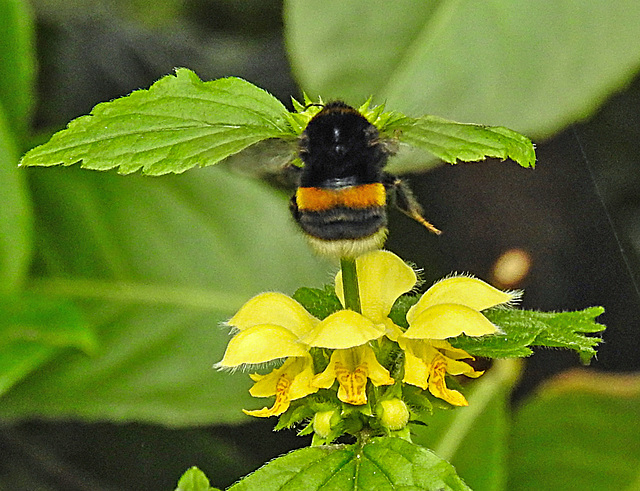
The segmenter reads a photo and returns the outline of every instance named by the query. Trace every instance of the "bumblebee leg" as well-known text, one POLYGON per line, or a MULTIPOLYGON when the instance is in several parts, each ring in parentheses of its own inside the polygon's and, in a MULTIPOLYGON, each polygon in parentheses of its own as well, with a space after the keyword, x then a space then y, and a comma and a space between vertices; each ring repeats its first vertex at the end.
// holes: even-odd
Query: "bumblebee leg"
POLYGON ((424 218, 422 208, 414 196, 413 193, 407 184, 399 178, 390 174, 385 174, 384 179, 384 183, 387 190, 391 192, 394 204, 397 208, 408 216, 416 221, 433 233, 440 235, 442 232, 424 218))

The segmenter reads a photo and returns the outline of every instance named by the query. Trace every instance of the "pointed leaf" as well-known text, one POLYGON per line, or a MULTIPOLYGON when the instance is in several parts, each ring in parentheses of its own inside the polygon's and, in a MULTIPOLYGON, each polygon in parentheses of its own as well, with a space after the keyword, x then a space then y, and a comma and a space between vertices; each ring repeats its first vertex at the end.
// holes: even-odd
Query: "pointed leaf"
POLYGON ((178 483, 178 486, 175 491, 215 491, 216 488, 211 487, 209 480, 203 472, 196 467, 192 467, 183 474, 178 483))
POLYGON ((504 127, 457 123, 433 116, 424 116, 420 118, 402 118, 391 122, 382 130, 390 133, 399 132, 399 140, 412 146, 429 152, 446 162, 454 164, 460 161, 466 162, 482 160, 488 157, 511 159, 524 167, 534 167, 536 158, 534 147, 529 139, 516 132, 504 127))
POLYGON ((452 466, 428 450, 398 438, 374 438, 362 446, 356 445, 337 445, 305 448, 294 451, 269 463, 231 487, 230 491, 268 491, 295 489, 313 490, 376 489, 467 490, 469 489, 456 474, 452 466))
POLYGON ((463 349, 472 355, 498 358, 527 356, 531 353, 530 346, 560 347, 578 352, 583 362, 587 363, 596 352, 594 347, 602 341, 600 338, 586 336, 585 333, 592 333, 604 330, 605 326, 594 321, 605 310, 600 307, 592 307, 581 311, 557 313, 495 308, 483 312, 489 320, 500 328, 505 334, 475 338, 463 336, 450 340, 453 346, 463 349))
POLYGON ((32 166, 71 165, 80 162, 82 167, 97 170, 118 169, 119 173, 126 174, 142 169, 143 173, 153 175, 183 172, 191 167, 212 165, 256 143, 270 138, 294 136, 286 121, 287 110, 278 100, 263 90, 242 79, 230 77, 203 83, 191 70, 178 69, 175 75, 164 76, 147 90, 138 90, 125 97, 96 105, 91 114, 74 119, 67 128, 55 134, 49 142, 33 149, 24 156, 21 165, 32 166))

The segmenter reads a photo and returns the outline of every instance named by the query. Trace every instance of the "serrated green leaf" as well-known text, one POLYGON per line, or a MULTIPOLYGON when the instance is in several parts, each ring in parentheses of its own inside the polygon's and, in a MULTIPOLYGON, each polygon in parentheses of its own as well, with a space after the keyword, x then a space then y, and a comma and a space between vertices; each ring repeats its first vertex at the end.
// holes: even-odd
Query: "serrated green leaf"
POLYGON ((396 133, 399 140, 412 146, 429 152, 446 162, 454 164, 460 161, 467 162, 483 160, 488 157, 513 160, 526 168, 535 166, 535 150, 530 140, 522 135, 505 127, 495 127, 472 124, 459 123, 432 116, 426 116, 419 118, 402 118, 393 121, 382 130, 391 133, 396 133))
POLYGON ((323 319, 329 315, 343 308, 334 290, 333 285, 326 285, 324 289, 320 289, 304 287, 300 288, 294 293, 293 298, 305 307, 306 310, 319 319, 323 319))
POLYGON ((452 345, 465 350, 473 355, 494 358, 517 357, 528 356, 532 352, 528 346, 560 347, 577 351, 585 364, 596 353, 594 346, 600 343, 601 339, 584 335, 604 330, 605 326, 595 322, 595 318, 604 312, 603 307, 592 307, 581 311, 557 313, 495 308, 484 312, 487 318, 500 327, 504 334, 474 338, 462 336, 451 340, 452 345))
POLYGON ((541 330, 534 341, 535 346, 558 347, 572 349, 578 352, 583 363, 587 364, 596 353, 595 346, 602 342, 601 338, 585 336, 581 333, 592 333, 604 331, 605 326, 593 320, 604 312, 604 307, 592 307, 582 311, 572 312, 565 312, 560 314, 546 313, 543 317, 549 328, 541 330))
POLYGON ((71 165, 80 162, 82 167, 97 170, 118 169, 118 173, 127 174, 141 169, 144 174, 155 175, 182 172, 196 166, 209 166, 258 142, 271 138, 295 137, 287 123, 287 110, 274 96, 244 80, 232 77, 203 83, 192 71, 183 68, 177 70, 175 75, 165 76, 146 90, 138 90, 125 97, 97 105, 90 114, 71 121, 67 128, 55 134, 49 142, 31 150, 22 158, 21 166, 71 165))
POLYGON ((403 489, 410 490, 465 490, 469 489, 456 474, 452 466, 428 450, 398 438, 375 438, 362 445, 340 445, 304 448, 292 452, 269 463, 231 487, 229 491, 270 491, 300 489, 309 490, 337 491, 346 489, 381 490, 403 489))
POLYGON ((217 488, 211 487, 209 480, 203 472, 196 467, 192 467, 183 474, 178 483, 178 485, 175 491, 216 491, 217 488))
POLYGON ((18 382, 50 360, 66 348, 75 348, 90 354, 95 353, 98 343, 95 334, 84 321, 76 308, 67 302, 53 300, 32 295, 0 296, 0 395, 4 394, 18 382))

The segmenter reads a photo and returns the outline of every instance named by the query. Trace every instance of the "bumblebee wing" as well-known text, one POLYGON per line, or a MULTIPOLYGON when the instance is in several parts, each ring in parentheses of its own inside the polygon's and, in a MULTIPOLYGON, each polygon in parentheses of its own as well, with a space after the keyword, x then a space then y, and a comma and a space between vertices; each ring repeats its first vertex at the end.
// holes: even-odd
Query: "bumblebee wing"
POLYGON ((442 164, 442 161, 427 151, 396 140, 392 143, 394 151, 389 160, 387 168, 392 174, 404 174, 412 172, 418 172, 430 170, 442 164))
POLYGON ((297 174, 293 163, 297 155, 297 141, 272 138, 257 143, 225 159, 222 164, 241 174, 262 179, 280 187, 295 187, 297 174))

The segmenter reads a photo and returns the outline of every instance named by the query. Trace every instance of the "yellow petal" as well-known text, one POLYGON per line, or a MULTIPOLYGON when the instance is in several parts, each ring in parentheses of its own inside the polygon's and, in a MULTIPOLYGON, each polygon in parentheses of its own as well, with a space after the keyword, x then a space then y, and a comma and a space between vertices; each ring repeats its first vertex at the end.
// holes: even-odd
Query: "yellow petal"
POLYGON ((362 366, 356 367, 352 372, 341 366, 336 367, 336 378, 339 384, 338 397, 342 402, 354 405, 364 405, 367 401, 366 393, 367 375, 366 371, 362 366))
POLYGON ((309 346, 329 348, 332 349, 344 349, 362 345, 373 339, 377 339, 383 336, 385 332, 383 326, 378 327, 362 315, 350 310, 341 310, 330 315, 316 325, 314 329, 305 336, 301 338, 301 342, 309 346))
POLYGON ((243 364, 257 364, 284 357, 307 356, 307 347, 297 342, 297 337, 291 332, 283 327, 272 325, 257 325, 241 331, 230 340, 223 358, 216 366, 221 367, 234 367, 243 364))
POLYGON ((466 306, 478 311, 501 304, 507 303, 517 299, 518 295, 501 291, 478 279, 464 276, 456 276, 439 281, 426 291, 418 302, 410 308, 407 314, 407 321, 411 324, 417 316, 430 307, 440 304, 458 304, 466 306))
POLYGON ((464 333, 470 336, 481 336, 498 332, 498 328, 479 312, 466 306, 454 304, 438 304, 423 311, 412 320, 409 329, 401 336, 408 339, 431 339, 440 340, 457 336, 464 333))
POLYGON ((304 397, 319 390, 309 384, 314 376, 311 356, 296 358, 290 358, 280 368, 273 370, 270 374, 259 377, 257 382, 250 390, 251 395, 255 397, 267 397, 275 395, 276 399, 273 406, 269 408, 265 407, 259 410, 242 410, 246 414, 258 417, 266 417, 280 415, 288 409, 291 401, 304 397))
POLYGON ((368 377, 375 386, 386 385, 392 385, 395 381, 390 375, 389 371, 382 366, 378 361, 373 350, 368 346, 364 346, 362 358, 360 365, 366 368, 368 377))
POLYGON ((436 350, 427 345, 423 346, 419 353, 414 354, 415 350, 413 349, 415 342, 400 340, 401 346, 405 353, 404 375, 403 382, 409 384, 419 387, 426 391, 428 384, 430 373, 430 364, 436 354, 436 350))
POLYGON ((429 344, 439 351, 448 358, 455 360, 468 359, 472 360, 475 359, 472 355, 461 349, 453 347, 448 341, 444 340, 430 340, 429 344))
POLYGON ((287 390, 287 397, 291 400, 295 400, 306 396, 317 391, 317 388, 311 386, 310 383, 314 375, 312 360, 310 356, 303 357, 295 357, 287 359, 281 367, 273 370, 268 374, 257 378, 252 377, 256 382, 250 390, 250 394, 255 397, 267 397, 275 395, 279 392, 287 390))
POLYGON ((229 320, 228 324, 241 330, 260 324, 270 324, 283 327, 300 337, 308 332, 318 321, 301 305, 293 299, 281 293, 275 292, 267 292, 256 296, 243 305, 237 313, 229 320))
MULTIPOLYGON (((413 288, 417 280, 415 273, 404 261, 390 251, 378 250, 366 254, 357 258, 356 261, 362 314, 376 322, 387 316, 397 298, 413 288)), ((344 306, 344 298, 341 271, 336 275, 335 291, 344 306)))
POLYGON ((343 402, 355 405, 362 405, 367 403, 366 390, 367 380, 371 378, 373 385, 389 385, 395 382, 386 369, 378 362, 372 349, 366 345, 355 348, 333 351, 329 365, 325 371, 317 375, 312 382, 314 386, 321 388, 329 388, 335 379, 339 382, 338 398, 343 402))
POLYGON ((432 395, 448 402, 453 405, 460 406, 467 406, 468 403, 465 397, 458 391, 450 389, 446 386, 445 378, 448 363, 445 357, 441 355, 437 355, 432 362, 431 365, 428 388, 432 395))

